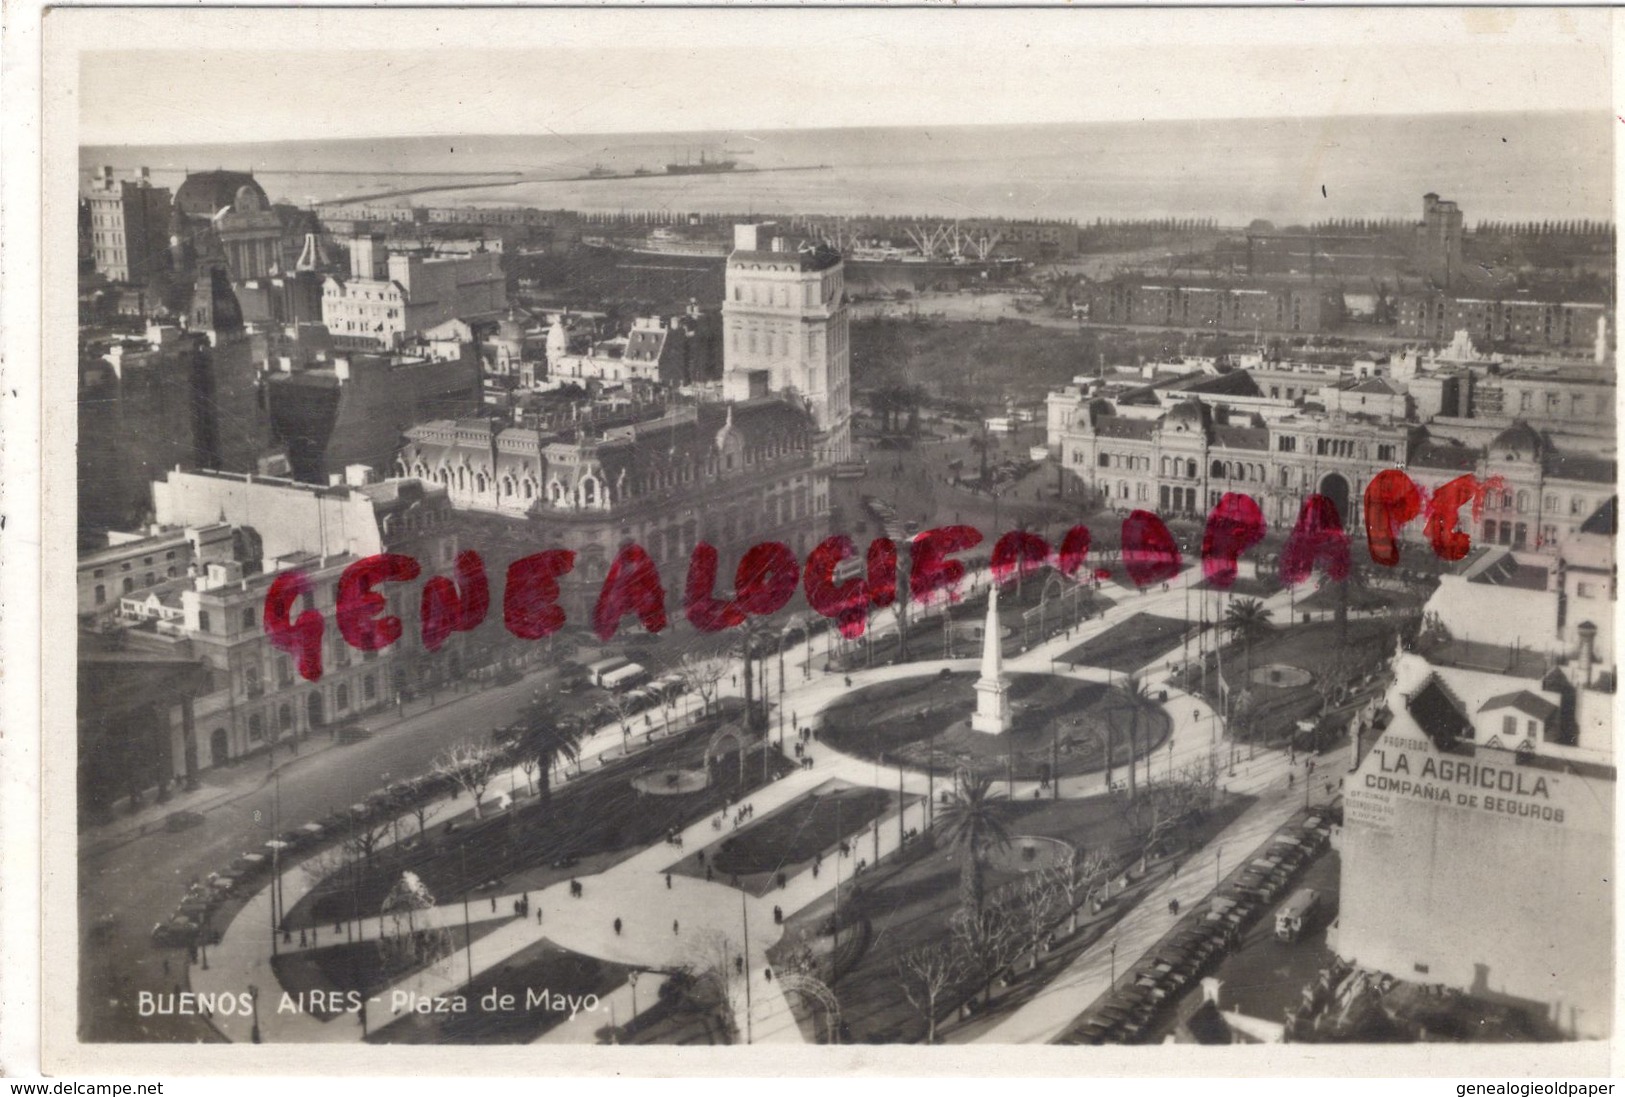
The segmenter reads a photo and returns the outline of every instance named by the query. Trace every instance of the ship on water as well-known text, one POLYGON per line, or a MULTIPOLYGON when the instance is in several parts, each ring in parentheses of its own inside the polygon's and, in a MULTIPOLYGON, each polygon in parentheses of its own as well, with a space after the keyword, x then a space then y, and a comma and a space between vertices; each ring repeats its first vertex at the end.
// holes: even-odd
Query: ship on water
POLYGON ((730 159, 718 160, 708 160, 702 149, 698 162, 668 163, 666 167, 666 173, 672 175, 709 174, 733 172, 738 168, 738 161, 730 159))

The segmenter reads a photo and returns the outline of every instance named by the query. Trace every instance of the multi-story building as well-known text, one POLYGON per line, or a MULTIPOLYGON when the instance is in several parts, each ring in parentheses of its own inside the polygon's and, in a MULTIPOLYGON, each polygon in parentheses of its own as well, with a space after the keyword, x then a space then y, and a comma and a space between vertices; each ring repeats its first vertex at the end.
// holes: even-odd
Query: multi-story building
POLYGON ((616 383, 635 382, 676 385, 687 383, 691 378, 686 344, 691 333, 683 318, 637 317, 626 335, 591 343, 585 353, 571 354, 562 320, 556 321, 548 331, 546 361, 549 380, 556 383, 589 380, 616 383))
POLYGON ((1435 193, 1431 192, 1423 196, 1423 219, 1420 227, 1418 259, 1422 270, 1438 284, 1448 288, 1456 278, 1462 265, 1463 214, 1456 202, 1442 199, 1435 193))
POLYGON ((726 268, 724 306, 724 393, 731 400, 743 400, 777 392, 804 401, 821 436, 818 447, 822 463, 848 460, 851 452, 851 410, 849 318, 845 297, 843 261, 838 251, 822 246, 800 247, 769 224, 738 224, 726 268))
POLYGON ((1466 331, 1481 345, 1511 344, 1516 346, 1590 348, 1596 343, 1600 325, 1606 325, 1607 306, 1600 303, 1568 301, 1538 300, 1526 297, 1500 298, 1450 295, 1433 291, 1403 293, 1397 296, 1398 333, 1404 337, 1445 344, 1456 331, 1466 331))
POLYGON ((1617 677, 1614 656, 1613 502, 1548 558, 1528 559, 1504 549, 1478 550, 1440 581, 1414 649, 1397 655, 1383 715, 1388 721, 1344 781, 1340 917, 1331 939, 1340 956, 1361 968, 1420 984, 1450 987, 1500 1004, 1520 1007, 1551 1035, 1606 1039, 1613 1027, 1615 761, 1611 720, 1617 677))
POLYGON ((295 479, 323 485, 354 464, 389 469, 407 428, 428 419, 474 415, 480 406, 482 390, 480 362, 473 343, 463 342, 443 348, 445 355, 399 351, 371 354, 352 351, 317 352, 317 357, 305 361, 289 356, 275 358, 264 376, 265 401, 275 441, 285 447, 295 479))
MULTIPOLYGON (((1251 495, 1273 527, 1292 524, 1307 493, 1317 492, 1333 500, 1348 529, 1358 520, 1360 501, 1372 477, 1388 468, 1401 468, 1429 491, 1465 473, 1499 479, 1480 510, 1462 510, 1461 523, 1477 541, 1551 553, 1614 493, 1616 461, 1559 447, 1527 425, 1516 421, 1482 445, 1461 444, 1440 430, 1385 416, 1303 410, 1277 418, 1235 415, 1222 396, 1184 399, 1154 419, 1120 414, 1117 403, 1074 385, 1049 397, 1049 445, 1064 466, 1117 509, 1150 509, 1165 516, 1203 517, 1226 491, 1251 495)), ((1407 537, 1420 538, 1420 522, 1406 527, 1407 537)))
POLYGON ((322 318, 337 345, 361 348, 397 348, 410 336, 452 319, 499 313, 507 308, 505 277, 500 266, 500 256, 490 252, 458 257, 439 257, 390 253, 381 236, 363 235, 350 239, 350 278, 329 277, 323 287, 322 318))
POLYGON ((79 396, 79 508, 81 528, 92 532, 146 525, 150 518, 150 483, 167 469, 179 466, 252 470, 269 444, 269 425, 248 343, 240 327, 185 331, 175 325, 151 325, 142 338, 89 338, 81 353, 79 396))
MULTIPOLYGON (((362 653, 347 646, 336 626, 336 587, 343 570, 357 559, 385 551, 414 556, 425 574, 450 574, 458 543, 445 490, 413 481, 371 482, 366 469, 355 469, 345 484, 321 487, 273 478, 208 472, 173 472, 152 487, 160 524, 195 528, 201 521, 230 529, 236 551, 233 559, 200 564, 189 580, 168 580, 124 596, 132 605, 127 617, 150 648, 168 644, 174 658, 199 660, 207 669, 207 679, 190 705, 195 742, 179 742, 171 753, 177 764, 190 756, 197 767, 219 764, 294 736, 304 736, 358 713, 396 703, 400 696, 461 674, 461 633, 430 658, 421 645, 417 584, 386 584, 379 588, 388 601, 388 612, 404 621, 402 639, 382 651, 362 653), (299 676, 291 656, 271 645, 263 626, 264 597, 276 573, 293 569, 305 571, 314 589, 300 607, 318 609, 327 621, 323 644, 323 676, 314 683, 299 676)), ((171 732, 180 740, 183 722, 175 720, 171 732)))
POLYGON ((575 570, 562 581, 561 603, 575 622, 586 620, 610 562, 628 539, 642 545, 662 568, 670 592, 678 591, 693 547, 703 539, 734 559, 753 544, 779 539, 804 554, 828 533, 829 477, 817 456, 818 428, 801 406, 776 396, 724 404, 710 403, 680 407, 654 418, 598 431, 503 428, 487 420, 431 422, 409 430, 395 472, 440 486, 467 521, 482 513, 507 520, 478 525, 480 538, 516 557, 549 548, 569 548, 579 555, 575 570))
POLYGON ((194 565, 232 560, 234 541, 230 527, 220 523, 194 527, 157 527, 137 533, 108 531, 105 544, 80 553, 77 568, 78 610, 81 618, 98 617, 117 612, 121 598, 172 580, 185 580, 193 574, 194 565))
POLYGON ((92 259, 96 269, 111 281, 143 284, 154 275, 167 271, 171 198, 168 188, 151 186, 147 168, 141 168, 134 180, 116 180, 112 168, 104 166, 96 170, 86 196, 92 259))
POLYGON ((1086 286, 1074 312, 1085 323, 1248 331, 1291 332, 1320 332, 1336 327, 1342 320, 1342 294, 1316 285, 1273 285, 1249 282, 1156 281, 1126 276, 1086 286))

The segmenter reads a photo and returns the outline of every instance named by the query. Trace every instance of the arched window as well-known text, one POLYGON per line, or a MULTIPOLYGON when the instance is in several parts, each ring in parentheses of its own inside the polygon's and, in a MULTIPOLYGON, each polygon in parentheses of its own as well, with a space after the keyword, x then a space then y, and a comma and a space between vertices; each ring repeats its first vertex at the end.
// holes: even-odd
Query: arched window
POLYGON ((1166 478, 1169 474, 1169 469, 1170 461, 1168 457, 1164 456, 1159 460, 1160 475, 1166 478))
POLYGON ((293 714, 291 706, 285 703, 280 706, 278 711, 279 725, 280 729, 284 731, 292 729, 293 725, 293 714))
POLYGON ((1225 469, 1221 461, 1215 460, 1211 463, 1210 470, 1210 478, 1223 478, 1225 469))
POLYGON ((475 479, 475 488, 478 493, 483 494, 488 490, 489 481, 484 473, 477 473, 475 479))
POLYGON ((581 497, 583 505, 595 505, 597 501, 597 484, 595 480, 588 478, 581 483, 581 497))
POLYGON ((349 709, 350 700, 349 687, 345 684, 340 684, 337 688, 335 694, 336 708, 341 711, 349 709))
POLYGON ((456 474, 456 484, 459 491, 465 491, 467 488, 467 468, 459 467, 456 474))
POLYGON ((1198 474, 1197 462, 1193 459, 1189 459, 1186 463, 1186 473, 1189 478, 1193 479, 1197 478, 1198 474))
POLYGON ((106 601, 106 589, 104 584, 97 584, 95 587, 95 604, 100 605, 106 601))
POLYGON ((511 497, 515 494, 514 482, 511 476, 504 476, 501 481, 502 487, 502 494, 505 499, 511 497))
POLYGON ((1516 493, 1516 509, 1519 514, 1526 512, 1528 504, 1528 492, 1521 490, 1516 493))

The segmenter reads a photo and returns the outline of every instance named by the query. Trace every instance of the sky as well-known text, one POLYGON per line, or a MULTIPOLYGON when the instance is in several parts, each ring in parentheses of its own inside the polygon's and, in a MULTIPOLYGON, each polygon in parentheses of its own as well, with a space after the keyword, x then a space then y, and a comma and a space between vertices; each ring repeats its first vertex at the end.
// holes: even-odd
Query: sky
POLYGON ((1206 11, 957 10, 836 10, 358 11, 96 11, 58 8, 46 44, 78 58, 79 144, 151 144, 461 133, 599 133, 853 126, 1040 123, 1149 119, 1523 110, 1611 110, 1613 17, 1602 10, 1305 9, 1206 11))

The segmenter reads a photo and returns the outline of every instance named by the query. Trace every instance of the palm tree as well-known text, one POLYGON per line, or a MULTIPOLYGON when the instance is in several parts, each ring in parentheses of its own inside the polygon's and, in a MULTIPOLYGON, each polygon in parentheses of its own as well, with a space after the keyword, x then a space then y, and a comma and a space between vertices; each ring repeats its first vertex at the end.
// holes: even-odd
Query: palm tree
POLYGON ((1250 678, 1251 664, 1251 645, 1255 637, 1268 631, 1272 611, 1266 608, 1260 599, 1245 598, 1231 601, 1226 609, 1225 624, 1233 635, 1241 639, 1244 646, 1244 665, 1243 683, 1250 678))
MULTIPOLYGON (((1114 681, 1107 699, 1108 726, 1120 718, 1130 744, 1130 757, 1127 765, 1129 780, 1131 801, 1137 797, 1137 781, 1135 765, 1139 734, 1146 719, 1161 706, 1152 698, 1149 685, 1136 673, 1130 673, 1114 681)), ((1146 754, 1148 770, 1148 783, 1150 779, 1150 750, 1146 754)))
POLYGON ((994 808, 1000 797, 992 790, 992 778, 978 775, 963 781, 951 801, 939 814, 944 834, 950 845, 958 851, 961 865, 961 904, 978 916, 983 911, 985 859, 990 852, 1009 846, 1009 830, 994 808))
POLYGON ((572 718, 559 718, 542 699, 532 702, 522 721, 522 728, 518 748, 523 755, 535 758, 537 763, 539 793, 543 804, 549 803, 551 794, 550 777, 553 766, 559 763, 579 760, 584 731, 583 724, 572 718))

